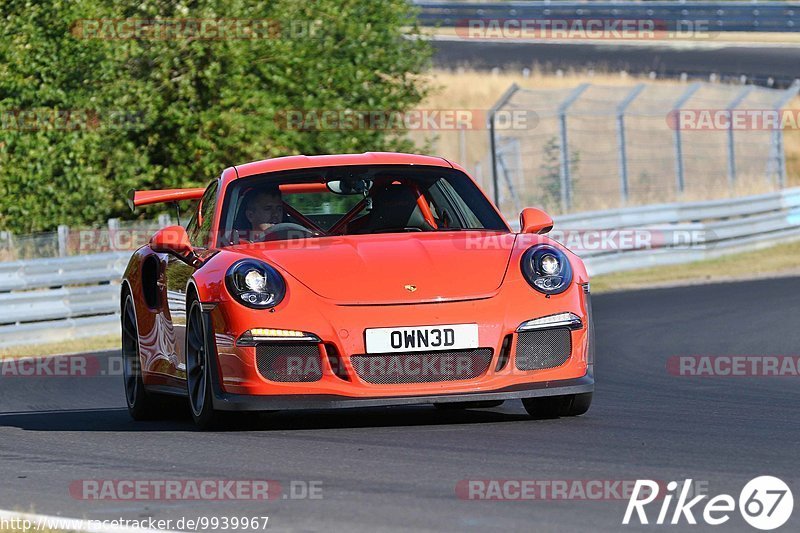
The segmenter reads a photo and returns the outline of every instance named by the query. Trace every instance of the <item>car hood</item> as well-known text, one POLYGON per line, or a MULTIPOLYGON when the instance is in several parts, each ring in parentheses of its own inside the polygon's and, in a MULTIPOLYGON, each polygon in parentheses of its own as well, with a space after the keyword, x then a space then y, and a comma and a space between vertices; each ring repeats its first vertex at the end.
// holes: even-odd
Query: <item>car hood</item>
POLYGON ((237 246, 237 251, 273 264, 320 296, 345 305, 397 304, 477 299, 491 296, 502 284, 513 247, 514 233, 461 231, 441 233, 413 233, 332 237, 306 240, 301 244, 286 242, 262 243, 256 246, 237 246))

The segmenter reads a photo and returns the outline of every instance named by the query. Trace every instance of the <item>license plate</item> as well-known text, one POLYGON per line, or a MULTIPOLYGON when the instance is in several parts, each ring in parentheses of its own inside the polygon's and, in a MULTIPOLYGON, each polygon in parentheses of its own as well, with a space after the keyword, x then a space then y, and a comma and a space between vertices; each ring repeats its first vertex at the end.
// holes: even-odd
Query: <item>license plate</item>
POLYGON ((451 325, 375 328, 366 329, 366 353, 388 353, 470 349, 478 347, 478 324, 453 324, 451 325))

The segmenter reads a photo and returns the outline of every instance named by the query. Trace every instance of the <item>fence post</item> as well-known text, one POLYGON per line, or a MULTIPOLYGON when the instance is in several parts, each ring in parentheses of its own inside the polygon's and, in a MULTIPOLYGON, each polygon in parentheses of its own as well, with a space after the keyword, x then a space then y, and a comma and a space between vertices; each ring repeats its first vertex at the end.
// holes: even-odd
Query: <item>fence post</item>
MULTIPOLYGON (((514 186, 511 174, 506 163, 506 152, 509 150, 514 150, 518 156, 516 157, 518 164, 521 160, 519 154, 520 152, 518 139, 511 139, 505 142, 507 143, 498 150, 497 158, 499 166, 503 173, 503 177, 514 205, 515 212, 520 213, 522 208, 519 197, 514 186)), ((521 166, 518 166, 519 169, 521 173, 521 166)))
MULTIPOLYGON (((519 179, 518 184, 521 190, 525 193, 528 189, 525 179, 524 166, 522 155, 521 143, 519 138, 512 139, 514 148, 515 158, 515 163, 518 171, 518 175, 519 179)), ((518 201, 520 199, 518 195, 517 197, 518 201)))
POLYGON ((466 166, 466 131, 462 126, 459 130, 459 162, 462 166, 466 166))
POLYGON ((116 251, 116 234, 119 229, 119 218, 113 218, 108 220, 109 247, 110 251, 116 251))
POLYGON ((733 112, 752 91, 755 87, 751 85, 746 87, 737 93, 726 109, 728 116, 729 126, 727 132, 728 175, 729 188, 733 189, 736 181, 736 168, 735 151, 733 121, 733 112))
POLYGON ((567 125, 567 113, 569 108, 591 84, 587 83, 583 83, 574 89, 558 107, 560 142, 560 187, 562 212, 566 213, 570 210, 572 198, 571 189, 571 181, 569 163, 569 151, 567 125))
POLYGON ((784 147, 784 137, 783 128, 779 125, 782 123, 780 115, 784 107, 797 95, 800 90, 800 80, 795 80, 789 88, 784 92, 776 103, 774 108, 778 116, 778 126, 773 130, 771 141, 773 154, 771 158, 777 174, 778 187, 782 189, 786 184, 786 163, 784 147))
POLYGON ((58 257, 65 257, 68 255, 69 233, 69 227, 66 225, 59 225, 57 229, 58 245, 58 257))
POLYGON ((673 106, 670 113, 674 119, 674 138, 675 158, 676 180, 676 192, 680 195, 684 192, 685 186, 685 182, 683 158, 681 132, 680 111, 683 106, 701 87, 701 83, 697 82, 690 85, 678 99, 673 106))
POLYGON ((786 165, 783 138, 783 129, 779 127, 773 131, 771 141, 775 164, 776 164, 777 182, 779 190, 785 188, 785 181, 786 165))
POLYGON ((629 190, 626 143, 625 122, 625 113, 627 109, 639 94, 645 89, 645 83, 639 83, 631 90, 617 107, 616 116, 617 133, 619 152, 620 176, 620 187, 622 206, 626 205, 628 200, 629 190))
POLYGON ((171 225, 171 217, 168 213, 163 213, 158 216, 158 224, 160 228, 162 228, 171 225))
POLYGON ((13 248, 13 236, 12 232, 7 230, 2 230, 4 231, 0 231, 0 241, 4 241, 6 248, 11 252, 13 248))
POLYGON ((495 120, 497 112, 506 105, 513 95, 519 90, 519 86, 514 82, 505 92, 489 111, 488 123, 490 138, 491 163, 492 167, 493 196, 495 204, 499 210, 498 168, 496 149, 497 149, 496 128, 495 120))

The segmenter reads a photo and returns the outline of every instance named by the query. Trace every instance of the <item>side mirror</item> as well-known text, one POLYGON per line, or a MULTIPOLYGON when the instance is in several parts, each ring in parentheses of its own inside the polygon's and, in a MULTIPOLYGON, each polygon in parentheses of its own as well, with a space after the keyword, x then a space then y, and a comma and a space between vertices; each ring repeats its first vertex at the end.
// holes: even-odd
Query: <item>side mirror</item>
POLYGON ((170 253, 182 259, 194 256, 194 251, 185 228, 181 226, 168 226, 160 230, 153 235, 150 240, 150 246, 152 250, 158 253, 170 253))
POLYGON ((552 219, 548 214, 541 210, 536 208, 524 208, 520 216, 520 233, 528 233, 541 234, 549 232, 553 227, 554 223, 552 219))

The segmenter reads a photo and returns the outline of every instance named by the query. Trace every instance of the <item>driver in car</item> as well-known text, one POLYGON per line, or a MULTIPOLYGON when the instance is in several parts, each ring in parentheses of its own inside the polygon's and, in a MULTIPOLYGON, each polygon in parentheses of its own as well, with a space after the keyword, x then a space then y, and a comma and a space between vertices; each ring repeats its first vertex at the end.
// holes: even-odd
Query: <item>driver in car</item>
POLYGON ((249 242, 259 242, 279 240, 303 239, 315 234, 302 225, 293 222, 285 212, 282 194, 279 188, 274 185, 255 189, 246 193, 243 203, 243 209, 248 227, 243 235, 240 229, 239 237, 249 242))
POLYGON ((275 225, 284 222, 284 212, 282 195, 278 187, 270 187, 252 190, 244 200, 245 215, 250 224, 252 232, 262 234, 275 225))

